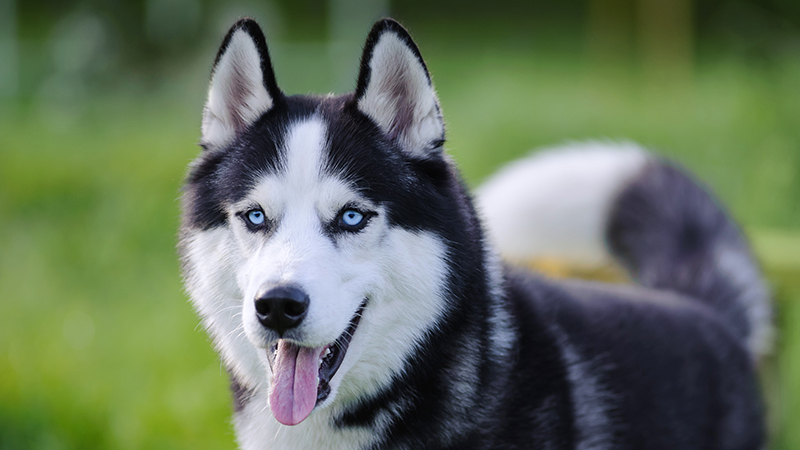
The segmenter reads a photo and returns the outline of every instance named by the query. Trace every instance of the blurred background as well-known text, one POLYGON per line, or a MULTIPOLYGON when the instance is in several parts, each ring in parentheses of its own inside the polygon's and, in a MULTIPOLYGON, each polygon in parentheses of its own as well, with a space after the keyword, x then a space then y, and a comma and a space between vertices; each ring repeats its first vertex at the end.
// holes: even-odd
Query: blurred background
POLYGON ((181 0, 0 0, 0 449, 234 449, 226 375, 182 290, 175 247, 179 215, 179 192, 187 163, 198 153, 199 125, 211 64, 224 32, 240 15, 254 16, 265 28, 279 84, 287 93, 344 92, 353 89, 362 42, 374 19, 390 14, 408 27, 422 49, 437 86, 448 127, 448 146, 472 186, 505 162, 537 147, 584 139, 635 140, 683 163, 715 189, 749 234, 773 288, 779 310, 776 353, 763 367, 763 382, 768 398, 773 449, 800 449, 800 103, 800 3, 795 0, 573 0, 551 1, 181 0))

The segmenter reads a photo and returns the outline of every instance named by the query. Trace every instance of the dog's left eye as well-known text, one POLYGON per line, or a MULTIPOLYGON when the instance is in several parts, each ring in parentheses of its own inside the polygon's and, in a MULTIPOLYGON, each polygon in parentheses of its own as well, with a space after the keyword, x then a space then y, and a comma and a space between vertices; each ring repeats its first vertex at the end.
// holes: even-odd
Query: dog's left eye
POLYGON ((351 208, 345 208, 340 212, 336 221, 336 224, 340 230, 349 231, 359 231, 365 227, 371 217, 375 213, 364 212, 351 208))
POLYGON ((345 225, 350 226, 357 226, 363 221, 364 217, 360 212, 353 210, 346 210, 342 215, 342 221, 345 225))

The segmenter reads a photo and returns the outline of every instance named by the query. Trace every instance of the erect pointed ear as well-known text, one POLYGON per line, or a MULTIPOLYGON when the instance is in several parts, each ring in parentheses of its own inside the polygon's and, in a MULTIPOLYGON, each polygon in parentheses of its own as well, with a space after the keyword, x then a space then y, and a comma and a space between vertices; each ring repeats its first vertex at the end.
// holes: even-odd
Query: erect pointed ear
POLYGON ((406 30, 396 20, 384 19, 374 24, 365 44, 355 95, 358 109, 372 119, 388 136, 413 156, 424 158, 440 152, 444 139, 444 126, 437 98, 426 66, 417 47, 406 30))
POLYGON ((208 149, 221 148, 228 144, 240 133, 281 100, 283 95, 277 86, 264 35, 257 23, 252 19, 244 18, 235 23, 225 37, 218 52, 214 63, 209 90, 202 121, 202 146, 208 149))

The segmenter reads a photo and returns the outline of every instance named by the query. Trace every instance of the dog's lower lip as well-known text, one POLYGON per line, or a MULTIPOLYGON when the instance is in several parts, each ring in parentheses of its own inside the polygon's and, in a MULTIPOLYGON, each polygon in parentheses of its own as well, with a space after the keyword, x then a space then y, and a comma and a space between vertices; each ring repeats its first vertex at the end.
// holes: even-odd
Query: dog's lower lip
POLYGON ((343 360, 353 335, 359 323, 367 302, 368 301, 364 300, 352 318, 348 327, 333 344, 329 346, 331 354, 325 357, 320 365, 317 404, 325 400, 330 392, 329 382, 338 370, 343 360))
POLYGON ((270 369, 270 370, 274 372, 274 367, 276 356, 278 346, 278 342, 276 340, 269 348, 266 353, 268 362, 270 369))
MULTIPOLYGON (((330 393, 330 387, 329 382, 338 370, 343 360, 353 335, 360 321, 362 315, 367 303, 366 298, 361 304, 351 320, 346 330, 331 344, 326 348, 330 350, 328 355, 321 356, 322 360, 320 364, 316 404, 319 404, 325 400, 330 393)), ((269 348, 266 353, 269 366, 273 371, 278 345, 276 340, 269 348)))

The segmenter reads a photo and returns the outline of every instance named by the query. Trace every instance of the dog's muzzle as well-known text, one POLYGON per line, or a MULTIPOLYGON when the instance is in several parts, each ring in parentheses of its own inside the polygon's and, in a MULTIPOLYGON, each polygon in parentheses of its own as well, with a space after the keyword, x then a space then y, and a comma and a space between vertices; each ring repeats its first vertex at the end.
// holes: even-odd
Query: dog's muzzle
MULTIPOLYGON (((336 340, 328 344, 316 347, 308 347, 300 345, 289 339, 278 339, 265 351, 272 375, 272 379, 268 395, 270 408, 276 420, 285 425, 295 425, 305 420, 315 407, 325 401, 331 393, 330 379, 336 374, 344 359, 350 343, 362 316, 367 302, 365 298, 346 328, 336 340)), ((306 310, 307 306, 300 306, 307 297, 298 294, 299 290, 295 289, 296 293, 287 290, 278 291, 279 295, 264 298, 277 298, 281 300, 264 300, 264 304, 270 303, 284 303, 282 316, 277 314, 274 319, 297 326, 306 312, 299 313, 300 309, 306 310), (287 292, 293 296, 289 303, 287 292), (292 305, 288 314, 286 304, 292 305)), ((259 314, 272 315, 275 308, 271 307, 269 314, 264 311, 259 314)))

